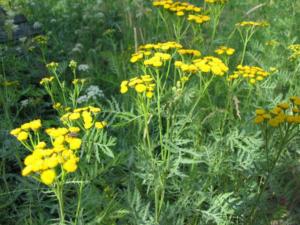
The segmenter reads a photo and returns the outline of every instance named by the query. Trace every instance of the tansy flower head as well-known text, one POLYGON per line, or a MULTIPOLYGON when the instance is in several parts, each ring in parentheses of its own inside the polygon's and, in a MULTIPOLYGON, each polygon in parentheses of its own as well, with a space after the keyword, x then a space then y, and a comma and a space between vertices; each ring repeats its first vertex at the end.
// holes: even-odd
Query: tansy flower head
POLYGON ((238 66, 237 67, 235 72, 227 78, 229 81, 234 80, 240 78, 246 79, 249 83, 254 84, 258 81, 262 81, 263 80, 271 74, 259 67, 253 66, 244 66, 240 65, 238 66))
POLYGON ((206 3, 213 4, 224 4, 228 2, 228 0, 205 0, 206 3))
POLYGON ((215 53, 219 55, 224 55, 224 54, 229 56, 234 54, 235 50, 232 48, 225 46, 220 46, 219 48, 215 50, 215 53))
POLYGON ((236 24, 237 27, 264 27, 269 26, 269 23, 265 21, 243 21, 241 22, 236 24))
POLYGON ((254 120, 255 123, 258 124, 265 122, 266 123, 270 126, 275 128, 281 126, 281 124, 287 123, 292 125, 296 125, 300 124, 300 110, 294 110, 299 108, 297 107, 299 106, 295 106, 293 102, 295 98, 299 98, 300 100, 300 97, 295 96, 290 99, 291 103, 287 102, 283 102, 279 103, 273 108, 268 111, 264 109, 257 109, 256 112, 256 116, 254 120))
POLYGON ((52 63, 49 63, 45 66, 49 69, 52 70, 56 70, 58 67, 58 63, 54 62, 50 62, 52 63))
POLYGON ((211 56, 206 56, 206 57, 199 59, 197 59, 193 60, 193 64, 197 67, 199 71, 206 73, 210 72, 215 75, 219 76, 223 76, 229 69, 223 62, 221 59, 211 56))
POLYGON ((51 169, 47 170, 46 170, 42 172, 40 177, 42 182, 47 185, 51 185, 54 181, 56 177, 56 175, 55 170, 51 169))
POLYGON ((49 76, 51 77, 46 77, 41 80, 40 83, 41 85, 45 85, 53 81, 54 77, 55 76, 49 76))
POLYGON ((154 80, 150 75, 141 75, 143 76, 131 78, 130 80, 126 80, 121 82, 120 88, 120 92, 123 94, 124 94, 131 88, 135 89, 136 92, 141 94, 145 93, 145 96, 148 98, 152 98, 155 85, 154 80))

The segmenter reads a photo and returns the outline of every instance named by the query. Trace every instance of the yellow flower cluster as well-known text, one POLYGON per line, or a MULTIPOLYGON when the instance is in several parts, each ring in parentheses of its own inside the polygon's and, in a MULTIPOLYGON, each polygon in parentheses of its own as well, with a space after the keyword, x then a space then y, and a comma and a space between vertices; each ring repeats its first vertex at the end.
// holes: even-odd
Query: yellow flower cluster
POLYGON ((54 77, 55 76, 51 76, 49 77, 44 77, 40 82, 41 85, 44 85, 49 83, 53 81, 54 77))
POLYGON ((238 65, 237 68, 237 70, 231 75, 227 78, 229 81, 237 79, 241 77, 247 79, 251 84, 255 84, 257 81, 261 81, 270 75, 270 73, 266 71, 265 72, 262 68, 254 66, 246 66, 238 65))
POLYGON ((76 155, 75 151, 81 148, 82 140, 71 134, 80 132, 80 128, 76 127, 64 128, 66 127, 52 128, 46 129, 46 133, 50 138, 51 143, 51 147, 47 148, 46 142, 39 140, 39 135, 38 131, 42 125, 40 120, 33 120, 33 121, 26 123, 15 129, 10 132, 14 136, 32 151, 24 160, 25 167, 22 171, 22 176, 28 176, 34 173, 39 175, 42 182, 47 185, 51 185, 55 181, 56 175, 55 168, 60 165, 67 172, 72 172, 76 171, 79 159, 76 155), (29 133, 33 131, 37 140, 34 140, 33 136, 29 133), (30 142, 25 142, 30 138, 30 142))
POLYGON ((198 13, 202 10, 201 8, 187 2, 181 2, 177 1, 175 2, 172 0, 154 0, 153 2, 153 6, 161 7, 175 13, 179 16, 184 15, 185 12, 193 12, 198 13))
POLYGON ((177 52, 181 55, 191 55, 197 57, 201 56, 201 52, 197 50, 191 49, 179 49, 177 52))
POLYGON ((46 66, 48 69, 55 70, 58 68, 59 64, 55 62, 51 62, 51 63, 46 64, 46 66))
POLYGON ((149 75, 143 75, 139 77, 135 77, 129 80, 126 80, 122 81, 120 88, 120 92, 123 94, 127 93, 129 88, 134 88, 137 93, 145 93, 145 95, 147 98, 151 98, 153 97, 153 93, 155 86, 154 79, 149 75))
POLYGON ((41 120, 37 119, 30 122, 25 123, 18 128, 13 129, 10 133, 11 135, 15 136, 18 140, 22 142, 27 140, 30 135, 30 131, 37 132, 42 126, 41 120))
POLYGON ((299 58, 300 58, 300 44, 292 44, 294 45, 290 45, 288 48, 292 51, 292 55, 288 58, 292 60, 299 58))
POLYGON ((170 41, 166 42, 161 42, 154 44, 147 44, 139 46, 139 49, 142 50, 156 50, 167 51, 173 49, 178 49, 182 48, 182 45, 176 42, 170 41))
POLYGON ((181 49, 182 45, 176 42, 163 42, 165 43, 149 44, 139 46, 139 51, 131 55, 130 63, 135 63, 143 59, 145 60, 144 63, 146 65, 151 65, 157 67, 159 67, 163 65, 163 61, 169 60, 171 57, 171 55, 166 53, 162 53, 161 51, 166 51, 174 49, 181 49), (147 56, 151 56, 150 58, 146 58, 147 56))
POLYGON ((201 24, 210 20, 210 17, 207 15, 202 15, 198 14, 200 15, 188 15, 188 21, 192 21, 196 23, 201 24))
POLYGON ((224 4, 228 2, 228 0, 205 0, 206 3, 213 4, 224 4))
POLYGON ((79 84, 83 85, 86 81, 86 79, 74 79, 72 82, 72 84, 76 85, 79 84))
POLYGON ((264 109, 257 109, 256 112, 256 116, 254 120, 255 124, 260 124, 265 122, 269 125, 273 127, 277 127, 284 123, 293 124, 300 124, 300 97, 296 96, 294 96, 290 98, 291 103, 285 102, 284 102, 277 104, 277 106, 272 109, 268 111, 264 109))
POLYGON ((37 36, 32 39, 33 41, 34 42, 35 42, 41 45, 46 45, 48 41, 48 37, 44 35, 39 35, 37 36))
POLYGON ((167 53, 156 52, 155 54, 154 52, 154 56, 150 58, 145 60, 144 63, 145 66, 148 66, 161 67, 165 61, 167 61, 171 59, 171 55, 167 53))
POLYGON ((192 4, 185 2, 174 1, 170 0, 154 0, 153 2, 153 6, 160 7, 162 7, 167 10, 171 12, 176 13, 176 15, 180 17, 186 15, 188 16, 188 20, 191 21, 201 24, 210 20, 210 17, 206 15, 197 14, 198 13, 203 9, 192 4), (192 14, 195 13, 197 13, 196 14, 192 14))
POLYGON ((176 65, 174 66, 184 72, 189 73, 196 73, 200 70, 196 67, 197 66, 193 64, 189 64, 182 62, 184 61, 175 61, 174 65, 176 65))
POLYGON ((192 64, 188 64, 184 63, 181 61, 176 61, 174 66, 180 69, 184 72, 188 72, 192 73, 199 72, 209 73, 210 72, 215 75, 219 76, 223 76, 228 70, 228 67, 223 63, 221 59, 214 57, 210 56, 206 56, 206 57, 193 60, 193 62, 192 64))
POLYGON ((269 26, 269 23, 265 21, 243 21, 241 22, 236 24, 236 26, 245 27, 264 27, 269 26))
POLYGON ((90 106, 86 106, 88 107, 84 107, 75 109, 71 112, 69 112, 63 115, 60 119, 66 124, 71 127, 75 124, 87 130, 93 127, 93 126, 97 129, 101 129, 105 127, 107 123, 105 121, 99 122, 96 121, 96 118, 97 114, 101 112, 101 108, 90 106), (103 124, 103 126, 99 126, 99 123, 103 124))
POLYGON ((221 55, 225 54, 229 56, 234 54, 235 50, 235 49, 225 46, 221 46, 213 52, 217 53, 215 54, 221 55))

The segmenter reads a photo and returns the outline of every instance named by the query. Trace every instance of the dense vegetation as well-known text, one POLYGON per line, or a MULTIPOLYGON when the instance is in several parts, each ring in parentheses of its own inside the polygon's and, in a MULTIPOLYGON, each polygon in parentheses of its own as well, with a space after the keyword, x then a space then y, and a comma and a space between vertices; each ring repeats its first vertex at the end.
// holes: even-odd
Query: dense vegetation
POLYGON ((0 224, 38 224, 169 225, 261 225, 298 225, 300 220, 300 37, 300 1, 296 0, 202 0, 177 1, 167 0, 80 0, 76 1, 56 0, 0 0, 0 4, 7 12, 0 19, 0 27, 7 35, 7 41, 0 43, 0 173, 0 224), (18 28, 13 19, 19 13, 25 14, 31 25, 41 31, 39 35, 13 40, 14 33, 18 28))

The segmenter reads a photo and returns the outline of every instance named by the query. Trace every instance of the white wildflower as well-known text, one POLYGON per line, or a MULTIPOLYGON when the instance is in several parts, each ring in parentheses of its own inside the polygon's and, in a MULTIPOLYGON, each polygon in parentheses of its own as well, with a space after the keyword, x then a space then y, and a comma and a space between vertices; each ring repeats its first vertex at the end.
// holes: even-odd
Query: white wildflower
POLYGON ((34 21, 33 28, 35 29, 39 29, 43 26, 42 25, 40 22, 36 21, 35 23, 34 21))
POLYGON ((81 71, 83 71, 84 72, 89 70, 89 65, 85 64, 81 64, 78 66, 78 70, 81 71))
POLYGON ((104 97, 104 93, 103 92, 99 87, 95 85, 92 85, 88 87, 85 92, 85 95, 81 96, 77 99, 77 102, 80 103, 86 102, 90 100, 96 100, 98 98, 102 98, 104 97))

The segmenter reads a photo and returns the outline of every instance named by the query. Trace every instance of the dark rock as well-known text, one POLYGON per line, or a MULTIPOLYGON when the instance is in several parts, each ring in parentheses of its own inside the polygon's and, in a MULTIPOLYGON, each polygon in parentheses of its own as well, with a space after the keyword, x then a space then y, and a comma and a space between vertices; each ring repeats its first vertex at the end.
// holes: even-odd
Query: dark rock
POLYGON ((40 29, 34 29, 32 25, 30 24, 29 23, 25 16, 21 14, 17 14, 13 19, 13 23, 17 26, 16 30, 13 33, 11 38, 7 33, 4 28, 5 21, 7 18, 8 20, 6 11, 0 5, 0 44, 2 44, 8 42, 15 42, 19 40, 20 38, 25 37, 32 37, 42 33, 40 29))
POLYGON ((25 16, 21 14, 17 15, 14 17, 14 24, 19 24, 28 22, 27 21, 27 20, 25 16))

